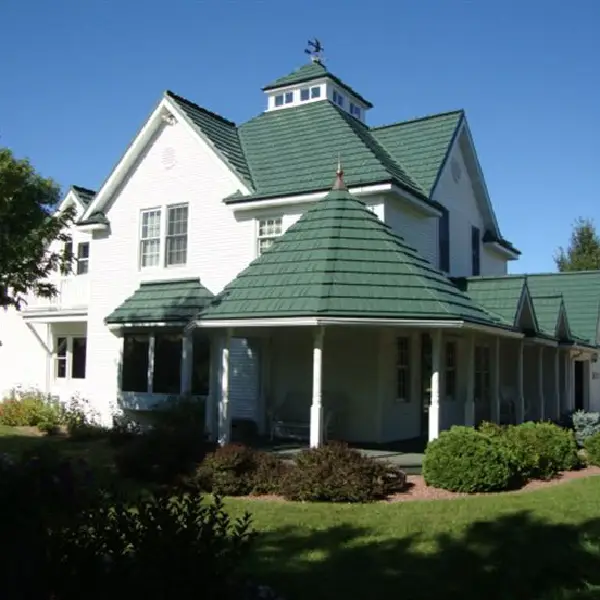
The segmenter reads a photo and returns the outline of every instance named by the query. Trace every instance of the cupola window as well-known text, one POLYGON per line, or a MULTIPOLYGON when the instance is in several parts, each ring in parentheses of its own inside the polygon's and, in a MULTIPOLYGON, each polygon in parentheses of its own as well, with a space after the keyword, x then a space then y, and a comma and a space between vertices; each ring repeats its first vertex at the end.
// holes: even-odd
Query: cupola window
POLYGON ((350 114, 354 116, 359 119, 361 118, 361 111, 360 107, 351 102, 350 105, 350 114))
POLYGON ((339 106, 343 108, 344 106, 344 96, 334 89, 333 92, 333 102, 339 106))

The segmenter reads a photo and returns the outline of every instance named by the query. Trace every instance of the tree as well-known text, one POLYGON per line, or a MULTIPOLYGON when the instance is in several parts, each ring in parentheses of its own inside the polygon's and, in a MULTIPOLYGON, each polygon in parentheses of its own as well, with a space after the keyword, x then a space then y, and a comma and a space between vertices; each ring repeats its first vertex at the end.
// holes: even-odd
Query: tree
POLYGON ((25 295, 31 291, 42 297, 53 297, 58 291, 48 278, 54 272, 64 268, 71 260, 61 252, 51 249, 52 242, 70 240, 64 229, 70 225, 74 216, 72 207, 62 212, 56 211, 59 199, 60 189, 54 181, 39 175, 27 159, 16 159, 9 149, 0 147, 0 308, 13 306, 19 309, 25 300, 25 295))
POLYGON ((600 269, 600 237, 597 233, 593 220, 589 219, 579 218, 574 224, 569 245, 566 250, 562 247, 559 248, 554 258, 557 267, 560 272, 574 271, 595 270, 600 269))

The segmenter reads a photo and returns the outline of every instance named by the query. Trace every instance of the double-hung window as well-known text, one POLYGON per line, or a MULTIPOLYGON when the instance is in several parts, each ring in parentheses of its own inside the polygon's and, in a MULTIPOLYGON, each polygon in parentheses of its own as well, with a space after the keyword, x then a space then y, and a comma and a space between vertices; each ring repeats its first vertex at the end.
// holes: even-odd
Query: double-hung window
POLYGON ((77 274, 80 275, 87 274, 89 271, 89 242, 79 242, 77 250, 77 274))
POLYGON ((189 210, 187 204, 175 204, 164 207, 145 210, 141 212, 139 259, 140 268, 157 267, 161 265, 168 267, 185 265, 187 261, 188 235, 188 224, 189 210))
POLYGON ((77 379, 85 379, 86 375, 86 359, 87 339, 83 336, 59 336, 55 338, 54 349, 54 378, 58 380, 77 379))
POLYGON ((277 237, 283 234, 282 216, 278 216, 276 217, 261 218, 258 223, 258 246, 257 250, 259 255, 261 254, 271 246, 277 237))
POLYGON ((185 265, 187 258, 188 222, 188 205, 178 205, 176 206, 171 206, 167 208, 166 254, 165 262, 166 266, 185 265))
POLYGON ((140 248, 140 264, 142 268, 147 267, 158 266, 160 262, 161 226, 161 209, 146 210, 142 212, 141 217, 140 248))

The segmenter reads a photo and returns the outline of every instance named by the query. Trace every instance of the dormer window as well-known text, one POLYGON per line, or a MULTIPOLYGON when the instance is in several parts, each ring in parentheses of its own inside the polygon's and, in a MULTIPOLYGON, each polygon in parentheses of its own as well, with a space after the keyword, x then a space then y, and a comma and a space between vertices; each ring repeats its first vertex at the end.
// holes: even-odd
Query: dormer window
POLYGON ((283 106, 284 102, 284 95, 282 94, 275 96, 275 105, 276 107, 280 107, 283 106))
POLYGON ((339 106, 343 108, 344 106, 344 96, 334 89, 333 92, 333 102, 339 106))
POLYGON ((361 118, 361 111, 360 107, 356 105, 352 102, 350 102, 350 114, 354 116, 359 119, 361 118))
POLYGON ((321 96, 321 87, 319 86, 315 86, 315 87, 310 88, 311 98, 315 99, 316 98, 320 98, 321 96))
POLYGON ((294 97, 294 96, 293 92, 286 92, 285 97, 285 104, 289 104, 293 103, 294 97))
POLYGON ((300 100, 304 102, 309 100, 310 92, 309 88, 305 88, 300 90, 300 100))

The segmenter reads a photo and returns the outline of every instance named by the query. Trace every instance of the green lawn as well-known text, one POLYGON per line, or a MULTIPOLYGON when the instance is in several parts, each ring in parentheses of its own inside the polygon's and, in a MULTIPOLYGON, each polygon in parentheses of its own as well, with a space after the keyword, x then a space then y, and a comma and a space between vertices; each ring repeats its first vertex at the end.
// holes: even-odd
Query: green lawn
MULTIPOLYGON (((300 504, 269 501, 229 499, 227 505, 234 516, 247 510, 252 513, 254 525, 259 534, 250 567, 253 578, 272 585, 289 600, 411 599, 422 600, 579 599, 600 598, 600 590, 577 593, 589 584, 600 585, 600 477, 580 480, 532 492, 502 496, 477 497, 449 500, 363 505, 300 504)), ((85 454, 96 464, 106 466, 111 451, 103 441, 83 444, 59 440, 29 439, 0 430, 0 451, 42 443, 53 443, 71 454, 85 454)))

